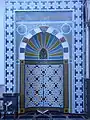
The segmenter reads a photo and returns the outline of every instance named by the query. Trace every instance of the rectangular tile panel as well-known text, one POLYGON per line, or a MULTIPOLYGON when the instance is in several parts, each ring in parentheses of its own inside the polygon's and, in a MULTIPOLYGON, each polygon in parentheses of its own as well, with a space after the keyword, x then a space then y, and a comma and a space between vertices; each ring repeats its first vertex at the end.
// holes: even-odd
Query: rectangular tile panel
POLYGON ((61 64, 59 65, 25 65, 25 108, 32 107, 58 107, 63 108, 63 65, 61 64))

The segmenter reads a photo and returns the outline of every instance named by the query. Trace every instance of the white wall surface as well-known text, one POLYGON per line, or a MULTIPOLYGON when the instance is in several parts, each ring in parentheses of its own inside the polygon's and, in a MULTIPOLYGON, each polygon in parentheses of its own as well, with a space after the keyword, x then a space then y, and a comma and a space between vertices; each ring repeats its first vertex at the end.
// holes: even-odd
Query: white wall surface
POLYGON ((88 13, 87 17, 89 18, 87 18, 90 23, 90 0, 87 0, 87 5, 88 12, 87 15, 88 13))
POLYGON ((5 2, 4 1, 6 0, 0 0, 0 84, 4 84, 4 14, 5 6, 5 2))

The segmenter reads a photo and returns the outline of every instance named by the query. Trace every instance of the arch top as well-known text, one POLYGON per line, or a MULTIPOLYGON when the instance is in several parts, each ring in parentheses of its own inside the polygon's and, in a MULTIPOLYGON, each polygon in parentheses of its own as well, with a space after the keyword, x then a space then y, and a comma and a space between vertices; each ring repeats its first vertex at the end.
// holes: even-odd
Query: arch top
POLYGON ((63 51, 63 58, 64 60, 68 60, 69 58, 69 46, 67 41, 64 35, 59 32, 58 30, 51 27, 44 26, 43 26, 36 28, 32 30, 31 30, 29 34, 25 36, 24 37, 20 44, 20 48, 19 57, 20 60, 25 60, 25 52, 24 54, 26 46, 30 40, 33 36, 39 33, 45 32, 50 34, 54 36, 58 39, 62 46, 64 50, 63 51), (45 29, 43 28, 45 27, 45 29))

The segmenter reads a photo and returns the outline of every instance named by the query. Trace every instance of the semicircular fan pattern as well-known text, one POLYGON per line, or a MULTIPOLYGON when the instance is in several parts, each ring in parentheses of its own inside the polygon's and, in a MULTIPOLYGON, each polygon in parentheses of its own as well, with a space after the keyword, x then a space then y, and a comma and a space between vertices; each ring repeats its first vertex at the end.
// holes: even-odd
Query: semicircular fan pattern
POLYGON ((25 49, 25 59, 28 60, 37 60, 42 59, 38 56, 40 56, 40 52, 42 49, 43 47, 47 52, 47 59, 50 60, 63 60, 63 48, 61 44, 57 38, 53 35, 49 33, 45 32, 40 32, 42 33, 39 33, 33 36, 28 42, 25 49))

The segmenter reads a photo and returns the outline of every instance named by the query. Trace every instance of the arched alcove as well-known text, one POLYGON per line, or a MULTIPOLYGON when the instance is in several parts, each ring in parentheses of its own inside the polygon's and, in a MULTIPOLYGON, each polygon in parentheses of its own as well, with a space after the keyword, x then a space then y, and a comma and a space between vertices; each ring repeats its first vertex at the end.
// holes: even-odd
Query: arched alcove
POLYGON ((20 83, 21 81, 20 89, 20 93, 22 94, 20 99, 21 101, 21 107, 20 105, 21 110, 27 111, 33 108, 34 109, 46 108, 51 109, 64 109, 62 110, 68 109, 68 64, 69 55, 68 44, 65 38, 61 33, 54 29, 53 28, 45 27, 45 29, 41 27, 33 30, 34 31, 32 36, 32 32, 28 34, 28 35, 24 37, 20 45, 20 51, 19 55, 20 63, 20 83))

